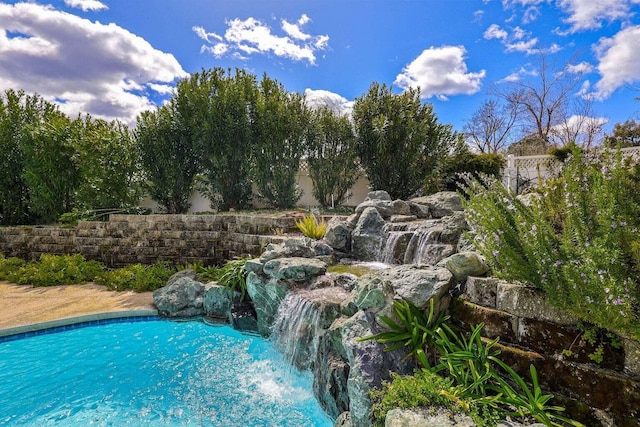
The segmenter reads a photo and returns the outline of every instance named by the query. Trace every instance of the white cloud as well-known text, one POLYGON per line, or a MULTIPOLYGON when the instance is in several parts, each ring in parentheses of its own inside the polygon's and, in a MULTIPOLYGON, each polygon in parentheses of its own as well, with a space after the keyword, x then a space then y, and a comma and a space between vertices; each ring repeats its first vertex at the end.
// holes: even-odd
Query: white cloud
POLYGON ((638 0, 557 0, 560 8, 570 16, 564 20, 571 26, 569 32, 574 32, 601 28, 603 21, 612 22, 618 20, 624 20, 630 17, 630 9, 633 3, 638 3, 638 0))
POLYGON ((338 94, 325 90, 315 90, 308 88, 305 91, 305 98, 307 105, 311 108, 318 108, 326 106, 339 113, 350 115, 353 108, 353 101, 350 101, 338 94))
POLYGON ((290 23, 285 20, 281 20, 281 27, 286 36, 274 35, 271 28, 263 22, 251 17, 244 20, 236 19, 225 21, 228 27, 223 36, 213 33, 208 33, 201 27, 193 27, 197 35, 207 43, 201 50, 209 52, 218 58, 228 54, 237 57, 238 52, 245 59, 247 55, 260 54, 272 54, 279 57, 289 58, 294 61, 306 61, 310 64, 315 65, 316 58, 315 53, 328 47, 329 35, 314 36, 302 31, 302 26, 310 22, 310 18, 304 13, 296 23, 290 23))
POLYGON ((145 40, 114 24, 105 25, 45 6, 34 3, 17 3, 12 5, 0 3, 0 92, 10 88, 26 90, 29 94, 35 92, 50 100, 60 100, 64 111, 70 114, 84 112, 106 119, 118 118, 128 123, 133 123, 137 114, 154 106, 148 96, 153 90, 149 83, 168 84, 186 74, 173 55, 156 50, 145 40))
POLYGON ((480 90, 481 83, 486 73, 485 69, 475 73, 469 73, 464 58, 466 50, 463 46, 445 46, 437 48, 431 47, 423 51, 417 58, 403 68, 402 73, 397 76, 394 84, 404 89, 420 87, 422 99, 436 96, 441 99, 446 99, 446 95, 465 94, 474 94, 480 90))
POLYGON ((496 24, 491 24, 483 34, 484 39, 488 40, 495 39, 500 41, 505 48, 505 52, 522 52, 527 54, 527 55, 540 52, 540 48, 536 48, 539 40, 535 37, 531 38, 531 33, 518 26, 511 29, 511 33, 496 24))
POLYGON ((69 7, 82 9, 85 12, 90 10, 93 11, 97 11, 104 10, 108 9, 107 5, 97 0, 64 0, 64 3, 69 7))
POLYGON ((485 31, 483 37, 488 40, 492 39, 505 40, 508 38, 508 32, 500 27, 500 26, 496 24, 491 24, 485 31))
POLYGON ((566 67, 566 71, 573 74, 584 74, 589 73, 594 70, 593 69, 593 65, 589 63, 584 61, 574 65, 572 64, 571 64, 566 67))
POLYGON ((594 84, 595 91, 595 96, 599 99, 604 99, 611 95, 615 90, 624 85, 633 83, 640 80, 640 25, 636 25, 622 30, 614 36, 610 38, 602 38, 595 47, 596 56, 599 62, 597 69, 602 78, 594 84))

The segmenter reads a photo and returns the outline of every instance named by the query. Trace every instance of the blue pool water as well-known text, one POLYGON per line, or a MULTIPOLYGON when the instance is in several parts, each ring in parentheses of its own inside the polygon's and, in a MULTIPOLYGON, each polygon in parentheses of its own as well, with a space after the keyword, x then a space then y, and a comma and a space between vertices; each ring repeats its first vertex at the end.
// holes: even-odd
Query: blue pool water
POLYGON ((0 426, 204 426, 241 427, 274 426, 282 427, 331 426, 332 422, 322 410, 312 394, 312 376, 292 371, 271 343, 259 337, 244 335, 228 327, 209 326, 199 322, 181 323, 157 320, 144 322, 118 323, 88 327, 0 343, 0 426))

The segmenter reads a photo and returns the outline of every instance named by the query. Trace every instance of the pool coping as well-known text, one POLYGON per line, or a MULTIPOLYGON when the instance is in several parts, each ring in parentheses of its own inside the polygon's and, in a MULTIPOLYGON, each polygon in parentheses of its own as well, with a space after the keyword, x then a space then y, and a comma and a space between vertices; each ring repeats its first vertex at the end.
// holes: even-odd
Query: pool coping
POLYGON ((158 317, 158 310, 154 309, 142 309, 140 310, 116 311, 104 312, 58 319, 51 321, 31 324, 8 328, 0 329, 0 338, 6 338, 21 335, 29 336, 38 335, 43 331, 56 329, 64 329, 66 327, 80 326, 82 324, 100 324, 102 321, 106 323, 112 320, 119 319, 132 319, 144 317, 158 317))

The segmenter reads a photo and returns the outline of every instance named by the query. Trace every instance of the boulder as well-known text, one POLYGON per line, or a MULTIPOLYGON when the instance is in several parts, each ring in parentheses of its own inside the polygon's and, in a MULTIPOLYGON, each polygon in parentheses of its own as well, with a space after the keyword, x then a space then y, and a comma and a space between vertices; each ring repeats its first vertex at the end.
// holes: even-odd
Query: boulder
POLYGON ((273 259, 265 263, 263 269, 264 274, 275 279, 291 280, 297 282, 305 282, 317 276, 325 273, 327 265, 323 262, 317 259, 311 258, 294 257, 290 258, 283 258, 273 259))
POLYGON ((173 284, 179 279, 185 277, 195 280, 196 274, 194 270, 190 269, 185 269, 175 273, 169 278, 167 282, 167 286, 169 286, 173 284))
POLYGON ((470 228, 466 220, 465 212, 454 212, 450 215, 442 218, 442 230, 440 234, 440 241, 446 243, 457 243, 464 232, 470 230, 470 228))
POLYGON ((352 229, 347 222, 342 221, 337 218, 332 218, 327 225, 327 231, 325 235, 325 242, 335 250, 347 253, 351 251, 351 237, 352 229))
POLYGON ((461 252, 452 255, 438 263, 447 268, 453 275, 454 280, 457 282, 461 282, 466 281, 467 277, 472 276, 481 276, 489 271, 489 267, 482 256, 476 252, 461 252))
POLYGON ((204 294, 204 314, 219 318, 228 318, 234 298, 239 301, 240 294, 235 295, 226 287, 213 282, 212 282, 204 294))
POLYGON ((375 261, 379 255, 385 239, 385 234, 384 230, 385 222, 383 218, 375 208, 371 207, 367 207, 362 213, 352 234, 352 253, 355 258, 364 261, 375 261))
POLYGON ((204 295, 206 291, 211 285, 206 285, 187 276, 183 276, 176 280, 171 284, 156 290, 153 294, 154 304, 161 316, 172 317, 195 317, 204 315, 204 295))
POLYGON ((359 310, 355 315, 346 320, 342 328, 342 346, 345 351, 350 368, 347 386, 350 405, 351 420, 353 427, 368 427, 372 425, 370 414, 372 404, 369 394, 371 389, 381 387, 382 381, 388 380, 391 371, 396 371, 399 366, 390 353, 385 353, 383 345, 378 343, 374 340, 361 341, 357 339, 374 334, 377 329, 372 315, 359 310))
POLYGON ((247 286, 247 292, 253 302, 257 319, 257 329, 259 334, 265 337, 271 336, 271 328, 277 316, 278 308, 291 286, 290 282, 276 279, 250 272, 247 276, 246 282, 247 286))
POLYGON ((372 191, 368 193, 365 199, 365 201, 374 200, 378 200, 391 201, 391 197, 387 191, 381 190, 375 190, 377 191, 372 191))
POLYGON ((255 259, 247 260, 244 267, 247 272, 250 272, 261 273, 264 265, 263 261, 262 263, 259 258, 255 259))
POLYGON ((317 241, 315 241, 310 245, 313 250, 316 257, 329 256, 333 254, 333 250, 331 246, 326 243, 321 242, 317 241))
POLYGON ((413 409, 394 409, 388 412, 385 421, 385 427, 475 427, 476 423, 467 414, 454 413, 449 410, 440 408, 415 408, 413 409))
MULTIPOLYGON (((314 381, 313 386, 314 393, 324 410, 333 418, 340 419, 340 415, 349 410, 349 399, 347 387, 347 382, 350 370, 346 354, 342 346, 341 331, 345 318, 339 318, 320 336, 316 360, 313 366, 314 381)), ((344 425, 339 424, 336 420, 336 425, 344 425)))
POLYGON ((394 200, 391 205, 392 209, 392 215, 401 216, 407 216, 412 215, 410 206, 407 202, 397 199, 399 200, 394 200))
POLYGON ((408 201, 407 203, 409 206, 411 214, 412 215, 416 216, 418 218, 430 218, 429 206, 419 204, 412 201, 408 201))
POLYGON ((411 303, 418 308, 428 309, 430 299, 440 300, 448 291, 452 283, 452 274, 446 268, 430 266, 423 267, 415 265, 404 265, 381 271, 379 274, 387 279, 393 291, 394 297, 398 297, 411 303))
POLYGON ((356 215, 362 215, 365 209, 372 208, 376 209, 381 216, 386 219, 390 218, 393 213, 393 202, 385 200, 365 200, 356 207, 355 211, 356 215))
POLYGON ((314 250, 311 246, 311 240, 306 238, 290 238, 279 244, 269 244, 266 251, 260 256, 260 262, 265 263, 273 259, 285 257, 296 257, 311 258, 316 255, 314 250))
POLYGON ((432 217, 435 218, 441 218, 452 214, 455 212, 463 210, 461 197, 457 192, 445 191, 426 196, 411 199, 411 202, 421 205, 427 206, 432 217))
POLYGON ((350 412, 347 411, 342 413, 338 416, 334 425, 334 427, 352 427, 351 416, 350 412))

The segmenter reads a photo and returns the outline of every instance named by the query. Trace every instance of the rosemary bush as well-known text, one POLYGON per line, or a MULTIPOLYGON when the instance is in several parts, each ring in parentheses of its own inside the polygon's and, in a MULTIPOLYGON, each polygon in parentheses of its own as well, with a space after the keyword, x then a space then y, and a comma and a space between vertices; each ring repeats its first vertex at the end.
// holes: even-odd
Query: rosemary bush
POLYGON ((476 236, 476 246, 493 267, 494 273, 501 278, 523 282, 542 289, 548 294, 551 303, 601 327, 629 334, 640 339, 640 329, 638 300, 640 277, 640 190, 638 166, 632 164, 632 159, 623 159, 620 152, 584 153, 576 150, 566 160, 561 177, 544 182, 538 187, 530 205, 526 205, 497 181, 487 178, 480 180, 467 179, 463 189, 469 199, 466 204, 467 218, 476 236))

